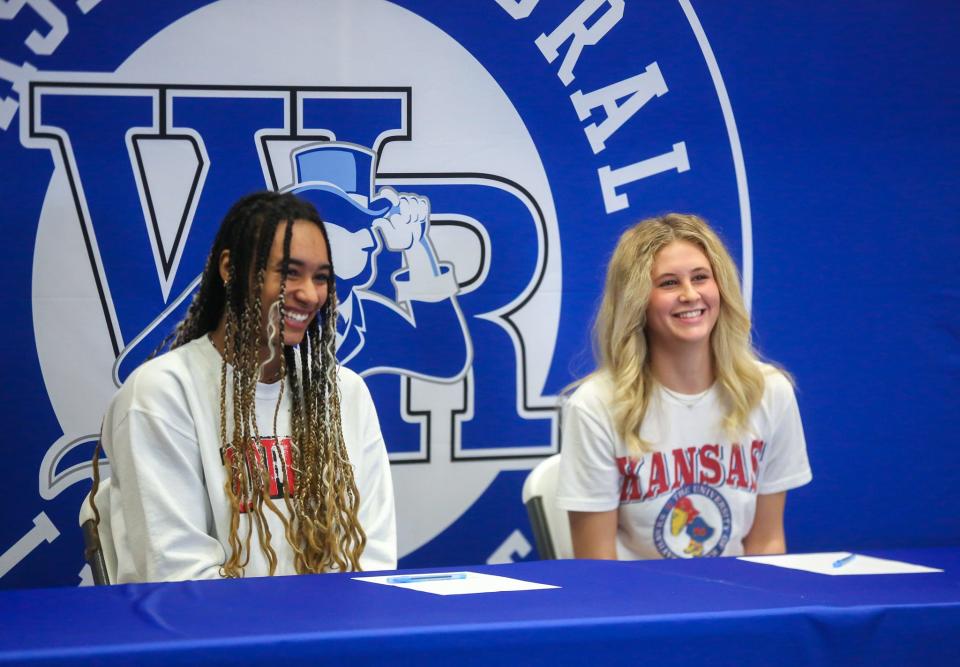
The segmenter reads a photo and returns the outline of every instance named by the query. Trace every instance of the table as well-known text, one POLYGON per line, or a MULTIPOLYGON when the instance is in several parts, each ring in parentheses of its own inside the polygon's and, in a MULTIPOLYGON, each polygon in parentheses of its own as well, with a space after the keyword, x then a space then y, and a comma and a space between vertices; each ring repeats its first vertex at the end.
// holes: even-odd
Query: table
POLYGON ((865 665, 956 664, 960 655, 960 547, 862 552, 944 569, 944 573, 832 577, 739 561, 731 558, 640 562, 548 561, 462 568, 561 586, 555 589, 458 596, 441 596, 351 580, 350 574, 0 592, 0 665, 195 665, 199 664, 430 665, 685 665, 865 665))

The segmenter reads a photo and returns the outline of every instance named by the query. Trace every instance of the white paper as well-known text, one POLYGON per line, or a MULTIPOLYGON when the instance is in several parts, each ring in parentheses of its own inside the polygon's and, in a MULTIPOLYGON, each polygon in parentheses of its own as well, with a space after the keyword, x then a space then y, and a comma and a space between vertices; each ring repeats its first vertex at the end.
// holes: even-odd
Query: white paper
POLYGON ((766 556, 747 556, 738 558, 744 561, 834 576, 843 575, 908 574, 921 573, 941 572, 944 570, 904 562, 879 558, 846 552, 829 552, 827 553, 793 554, 766 556), (834 568, 834 564, 852 555, 854 557, 834 568))
POLYGON ((415 577, 418 575, 395 575, 360 577, 353 577, 354 580, 403 588, 439 595, 454 595, 559 588, 558 586, 527 581, 512 578, 466 571, 448 572, 425 573, 421 576, 464 576, 460 578, 434 579, 406 583, 392 582, 391 579, 406 576, 415 577))

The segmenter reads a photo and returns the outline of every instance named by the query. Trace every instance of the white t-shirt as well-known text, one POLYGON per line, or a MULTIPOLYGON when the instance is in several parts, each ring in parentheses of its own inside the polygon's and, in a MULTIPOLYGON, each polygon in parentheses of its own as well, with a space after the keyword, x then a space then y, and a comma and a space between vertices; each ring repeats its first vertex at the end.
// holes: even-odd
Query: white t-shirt
MULTIPOLYGON (((227 473, 220 453, 220 356, 206 335, 145 363, 131 375, 113 399, 103 420, 102 443, 112 469, 106 506, 100 493, 97 499, 102 512, 106 510, 117 556, 116 583, 216 578, 229 550, 230 505, 225 492, 227 473)), ((396 536, 394 498, 388 458, 372 399, 361 377, 341 366, 338 373, 344 439, 360 496, 359 519, 368 540, 359 562, 364 571, 396 568, 396 536)), ((282 486, 297 483, 290 460, 290 386, 287 382, 274 433, 274 414, 280 387, 280 383, 256 385, 257 428, 271 481, 271 494, 277 507, 286 512, 282 486)), ((278 555, 277 574, 294 574, 293 559, 280 519, 264 505, 271 534, 271 545, 278 555)), ((242 514, 239 535, 244 541, 248 525, 253 532, 245 576, 266 576, 270 571, 252 523, 242 514)))
POLYGON ((721 422, 725 412, 716 384, 700 398, 671 394, 659 386, 652 396, 640 431, 642 440, 653 444, 653 450, 638 458, 629 456, 622 440, 617 436, 611 411, 613 390, 612 382, 606 374, 596 374, 579 387, 564 406, 562 453, 557 495, 558 506, 569 511, 607 511, 618 508, 618 557, 626 559, 743 554, 742 541, 752 528, 757 494, 772 494, 801 486, 812 479, 798 407, 790 382, 770 365, 762 364, 766 385, 760 405, 750 415, 747 434, 734 440, 724 435, 721 422))

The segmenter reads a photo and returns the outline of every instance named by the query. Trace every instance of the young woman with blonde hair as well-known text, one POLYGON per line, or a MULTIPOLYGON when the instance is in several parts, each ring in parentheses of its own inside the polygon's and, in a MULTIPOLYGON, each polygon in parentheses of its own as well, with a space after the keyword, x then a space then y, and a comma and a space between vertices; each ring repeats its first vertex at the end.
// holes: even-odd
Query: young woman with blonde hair
POLYGON ((785 373, 760 361, 751 344, 750 321, 739 290, 738 274, 732 258, 714 231, 697 216, 674 213, 640 222, 622 234, 609 265, 603 297, 594 330, 598 369, 582 381, 564 406, 559 505, 569 511, 575 555, 581 558, 643 558, 780 553, 786 550, 783 516, 786 491, 812 479, 799 413, 791 382, 785 373))
POLYGON ((336 304, 333 265, 326 231, 314 206, 294 195, 263 192, 246 196, 231 207, 219 229, 190 309, 172 336, 171 349, 136 368, 113 399, 104 419, 101 442, 112 468, 110 483, 99 487, 96 472, 93 493, 101 534, 108 530, 116 557, 110 576, 115 583, 396 568, 395 510, 389 464, 372 399, 360 376, 338 365, 335 354, 336 304))

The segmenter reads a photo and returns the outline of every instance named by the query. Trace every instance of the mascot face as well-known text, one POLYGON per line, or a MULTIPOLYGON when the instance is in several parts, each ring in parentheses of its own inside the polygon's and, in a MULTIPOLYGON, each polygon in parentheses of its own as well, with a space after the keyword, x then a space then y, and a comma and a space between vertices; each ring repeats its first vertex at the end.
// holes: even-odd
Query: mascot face
POLYGON ((336 260, 335 271, 338 283, 343 282, 349 285, 349 289, 366 286, 372 271, 372 255, 378 246, 371 230, 367 229, 361 229, 353 232, 331 221, 325 223, 325 225, 336 260))
MULTIPOLYGON (((315 205, 325 225, 330 240, 332 261, 337 281, 337 297, 341 303, 346 302, 354 290, 367 288, 375 279, 375 258, 382 246, 371 226, 379 214, 379 210, 368 209, 355 201, 346 193, 328 184, 315 183, 295 188, 293 192, 315 205)), ((376 201, 373 203, 386 209, 386 205, 376 201)))
POLYGON ((684 528, 697 517, 699 513, 691 501, 689 497, 683 497, 677 503, 671 512, 671 532, 674 536, 679 535, 684 528))

